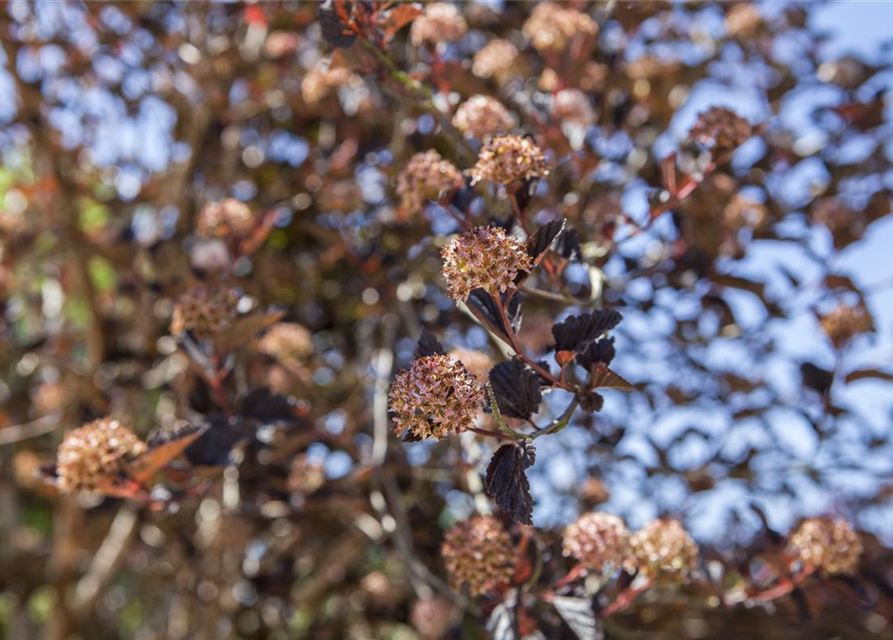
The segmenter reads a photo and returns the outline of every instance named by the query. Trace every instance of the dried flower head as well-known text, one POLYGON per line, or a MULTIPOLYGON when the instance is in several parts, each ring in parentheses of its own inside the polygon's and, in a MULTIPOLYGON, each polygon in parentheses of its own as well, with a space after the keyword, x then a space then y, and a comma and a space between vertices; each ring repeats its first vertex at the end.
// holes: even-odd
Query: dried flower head
POLYGON ((548 175, 549 169, 542 150, 529 138, 516 135, 503 135, 494 137, 484 145, 479 154, 477 162, 471 173, 474 183, 487 180, 506 185, 522 180, 527 180, 548 175))
POLYGON ((413 45, 418 46, 425 44, 435 45, 441 42, 453 42, 458 40, 466 33, 468 26, 465 20, 453 4, 436 2, 426 6, 424 15, 417 18, 412 25, 410 37, 413 45))
POLYGON ((308 460, 307 456, 302 454, 295 457, 292 463, 288 479, 288 484, 289 488, 292 492, 306 496, 314 492, 324 484, 325 478, 323 465, 321 462, 308 460))
POLYGON ((122 469, 125 462, 144 453, 148 447, 130 429, 122 425, 118 420, 103 418, 68 432, 58 450, 56 467, 58 476, 58 488, 64 493, 70 493, 81 490, 92 490, 97 488, 103 480, 111 479, 122 469))
POLYGON ((696 570, 698 559, 698 547, 678 521, 658 519, 648 523, 630 537, 631 553, 625 564, 628 571, 638 570, 639 574, 649 579, 658 580, 677 581, 685 578, 696 570))
POLYGON ((552 118, 558 121, 564 121, 581 126, 587 126, 593 123, 595 119, 595 112, 586 94, 577 89, 563 89, 555 94, 552 99, 551 110, 552 118))
POLYGON ((820 317, 820 326, 835 347, 840 347, 857 335, 873 331, 873 323, 870 313, 862 306, 850 306, 841 304, 828 314, 820 317))
POLYGON ((443 249, 442 256, 443 260, 442 273, 446 281, 450 297, 457 300, 466 300, 472 290, 481 288, 491 291, 503 292, 514 286, 514 282, 520 272, 529 272, 532 266, 532 261, 524 246, 518 239, 508 235, 501 228, 481 226, 473 229, 462 235, 456 237, 443 249))
POLYGON ((458 590, 463 584, 467 584, 472 595, 481 595, 506 585, 510 582, 514 571, 514 552, 510 536, 500 521, 492 517, 474 516, 456 524, 446 533, 442 549, 442 553, 450 579, 451 585, 458 590))
POLYGON ((459 130, 476 138, 483 139, 490 136, 508 132, 517 125, 511 113, 498 101, 492 97, 478 94, 472 97, 461 105, 457 110, 452 122, 459 130))
POLYGON ((498 79, 509 72, 519 53, 516 47, 509 40, 495 39, 489 42, 475 54, 472 64, 472 72, 478 77, 487 79, 492 77, 498 79))
POLYGON ((524 33, 529 37, 533 47, 541 52, 560 52, 566 49, 575 37, 588 38, 594 37, 598 32, 598 25, 587 15, 565 5, 549 2, 544 2, 535 7, 523 28, 524 33))
POLYGON ((237 316, 237 298, 232 290, 224 286, 211 286, 203 284, 197 284, 186 290, 178 299, 175 305, 171 322, 171 331, 175 336, 190 330, 197 339, 207 338, 230 327, 237 316))
POLYGON ((478 378, 482 383, 487 381, 489 373, 494 365, 492 358, 485 353, 472 349, 468 349, 459 347, 453 349, 449 352, 449 356, 458 361, 465 367, 467 371, 478 378))
POLYGON ((749 122, 728 108, 722 107, 712 107, 706 111, 700 114, 697 121, 690 131, 689 135, 692 140, 705 147, 720 152, 733 150, 750 138, 753 133, 753 129, 749 122))
POLYGON ((313 350, 312 333, 302 325, 295 323, 282 322, 274 325, 261 339, 258 344, 258 351, 273 358, 285 364, 294 364, 311 354, 313 350))
POLYGON ((416 213, 422 210, 427 201, 438 199, 444 193, 450 192, 461 184, 463 179, 460 171, 450 162, 443 159, 434 149, 424 152, 415 154, 405 168, 398 177, 397 193, 401 198, 402 209, 407 213, 416 213))
POLYGON ((863 548, 858 535, 846 520, 827 517, 817 517, 804 520, 790 537, 789 550, 802 563, 828 574, 837 574, 852 575, 856 571, 863 548))
POLYGON ((390 410, 394 417, 395 429, 399 434, 406 430, 417 439, 435 438, 440 439, 452 433, 458 433, 474 426, 474 420, 481 408, 485 397, 484 389, 473 375, 468 372, 462 364, 446 355, 431 355, 418 358, 412 362, 410 368, 397 374, 389 392, 390 410))
POLYGON ((629 532, 623 520, 617 516, 602 512, 583 514, 565 529, 563 540, 563 551, 565 556, 572 556, 588 569, 597 570, 607 565, 619 568, 627 557, 629 552, 629 532))
POLYGON ((197 231, 200 236, 206 238, 244 238, 251 234, 255 227, 255 219, 251 208, 246 204, 233 198, 226 198, 219 201, 209 203, 199 212, 197 224, 197 231))

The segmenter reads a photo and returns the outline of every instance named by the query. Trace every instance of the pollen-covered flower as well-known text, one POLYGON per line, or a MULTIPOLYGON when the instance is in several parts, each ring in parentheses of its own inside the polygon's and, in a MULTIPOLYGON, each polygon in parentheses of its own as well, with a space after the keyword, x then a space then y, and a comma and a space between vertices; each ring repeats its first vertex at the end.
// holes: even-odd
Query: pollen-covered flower
POLYGON ((690 131, 689 136, 693 141, 707 148, 720 152, 733 150, 750 138, 753 133, 753 129, 750 123, 728 108, 722 107, 712 107, 706 111, 700 114, 697 121, 690 131))
POLYGON ((863 548, 858 535, 846 520, 827 517, 815 517, 804 520, 790 537, 788 548, 802 564, 810 566, 829 574, 837 574, 852 575, 856 570, 863 548))
POLYGON ((441 42, 453 42, 458 40, 466 33, 468 26, 465 20, 453 4, 436 2, 426 6, 424 15, 420 16, 413 22, 410 36, 412 44, 416 46, 427 44, 435 45, 441 42))
POLYGON ((503 292, 514 286, 514 282, 520 272, 529 272, 532 267, 532 261, 524 246, 518 239, 508 235, 501 228, 481 226, 473 229, 462 235, 456 237, 443 249, 442 256, 443 260, 442 273, 446 281, 450 297, 456 300, 466 300, 472 290, 481 288, 491 291, 503 292))
POLYGON ((222 285, 212 286, 198 283, 186 290, 178 299, 175 305, 171 322, 171 331, 175 336, 190 330, 197 339, 207 338, 230 327, 237 316, 237 298, 232 290, 222 285))
POLYGON ((244 238, 251 234, 256 224, 254 215, 250 207, 246 204, 233 198, 226 198, 222 200, 208 203, 198 214, 197 231, 200 236, 206 238, 244 238))
POLYGON ((602 512, 595 512, 582 515, 565 529, 563 539, 563 551, 565 556, 572 556, 588 569, 597 570, 607 565, 618 568, 622 565, 629 552, 629 532, 623 520, 617 516, 602 512))
POLYGON ((398 178, 397 193, 400 197, 403 210, 407 213, 416 213, 422 210, 427 201, 438 199, 442 194, 450 192, 462 183, 462 174, 453 164, 441 157, 439 153, 433 150, 415 154, 402 172, 398 178))
POLYGON ((297 323, 282 322, 274 325, 261 339, 258 344, 258 351, 275 359, 285 364, 293 364, 308 356, 313 350, 312 336, 309 330, 297 323))
POLYGON ((122 469, 125 462, 146 452, 147 445, 134 434, 132 430, 122 425, 118 420, 103 418, 68 432, 58 450, 56 466, 58 477, 58 488, 64 493, 70 493, 81 490, 94 490, 104 480, 111 479, 122 469))
POLYGON ((495 39, 489 42, 474 55, 472 66, 472 71, 476 76, 486 79, 493 77, 497 79, 509 72, 519 53, 516 47, 509 40, 495 39))
POLYGON ((835 346, 839 348, 855 336, 860 334, 869 332, 873 330, 873 324, 871 316, 863 306, 850 306, 841 304, 828 314, 821 317, 820 322, 821 328, 835 346))
POLYGON ((598 25, 587 15, 573 8, 561 4, 550 2, 545 2, 535 6, 523 29, 524 33, 529 37, 533 47, 541 52, 560 52, 566 49, 575 37, 588 38, 594 37, 598 32, 598 25))
POLYGON ((462 432, 474 426, 474 421, 483 404, 485 392, 475 376, 468 372, 462 364, 446 355, 431 355, 418 358, 412 362, 410 368, 397 374, 389 392, 389 403, 397 434, 407 430, 414 438, 421 439, 433 438, 440 439, 450 434, 462 432))
POLYGON ((651 580, 679 581, 685 578, 696 570, 698 559, 698 547, 678 521, 658 519, 650 522, 631 535, 630 540, 631 552, 625 563, 627 570, 631 571, 638 570, 639 574, 651 580))
POLYGON ((461 105, 453 118, 453 123, 459 130, 476 138, 482 139, 486 137, 510 131, 516 124, 514 117, 500 102, 489 96, 481 95, 475 95, 461 105))
POLYGON ((476 165, 472 168, 471 173, 474 183, 487 180, 506 185, 522 180, 527 180, 548 175, 549 168, 542 150, 529 138, 516 135, 504 135, 494 137, 484 145, 479 154, 476 165))
POLYGON ((582 126, 587 126, 593 123, 595 119, 595 112, 586 94, 577 89, 564 89, 553 95, 550 111, 553 119, 560 121, 565 121, 582 126))
POLYGON ((442 554, 453 588, 460 589, 463 584, 467 584, 470 592, 474 596, 484 594, 508 584, 513 576, 514 568, 514 552, 510 536, 500 521, 493 517, 481 516, 474 516, 456 524, 446 533, 442 549, 442 554))

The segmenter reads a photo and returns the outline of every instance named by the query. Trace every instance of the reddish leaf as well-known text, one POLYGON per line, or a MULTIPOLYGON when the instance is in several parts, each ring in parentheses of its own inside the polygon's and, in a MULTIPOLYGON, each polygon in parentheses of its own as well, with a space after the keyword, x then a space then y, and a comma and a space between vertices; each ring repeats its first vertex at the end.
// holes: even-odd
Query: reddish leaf
POLYGON ((284 310, 275 312, 254 314, 241 318, 230 328, 214 336, 213 343, 219 352, 229 351, 243 344, 265 329, 280 321, 285 314, 284 310))
POLYGON ((389 42, 398 31, 424 13, 422 9, 417 5, 413 4, 402 4, 387 12, 382 20, 380 25, 383 31, 385 42, 389 42))
POLYGON ((150 441, 150 447, 149 451, 130 464, 128 470, 131 477, 139 483, 146 483, 157 472, 180 455, 187 447, 204 434, 207 429, 207 424, 201 427, 164 438, 153 445, 150 441))
POLYGON ((599 363, 592 369, 592 380, 594 388, 611 388, 623 391, 633 391, 635 388, 631 383, 605 365, 599 363))

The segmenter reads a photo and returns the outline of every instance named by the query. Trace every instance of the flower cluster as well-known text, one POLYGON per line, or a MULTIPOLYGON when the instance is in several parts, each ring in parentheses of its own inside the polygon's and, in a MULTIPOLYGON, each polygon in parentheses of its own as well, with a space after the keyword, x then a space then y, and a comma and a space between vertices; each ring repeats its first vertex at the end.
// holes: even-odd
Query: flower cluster
POLYGON ((565 50, 575 37, 594 37, 598 32, 598 25, 587 15, 567 6, 551 2, 545 2, 535 6, 523 29, 524 33, 530 38, 531 45, 540 52, 560 52, 565 50))
POLYGON ((475 376, 469 373, 462 364, 446 355, 431 355, 418 358, 413 361, 409 369, 402 371, 396 376, 389 393, 390 409, 394 416, 395 430, 400 433, 406 430, 416 439, 436 438, 440 439, 452 433, 458 433, 474 426, 474 421, 482 406, 486 394, 475 376))
POLYGON ((650 580, 678 581, 687 577, 696 570, 698 559, 698 547, 678 521, 658 519, 648 523, 630 537, 630 546, 631 552, 624 564, 629 572, 637 570, 639 574, 650 580))
POLYGON ((56 468, 58 476, 58 488, 64 493, 70 493, 81 490, 92 490, 97 488, 101 482, 112 478, 121 471, 125 462, 146 452, 147 445, 136 436, 133 431, 114 419, 103 418, 84 425, 67 433, 58 450, 56 468))
POLYGON ((208 203, 199 213, 196 227, 199 235, 205 238, 244 238, 251 234, 255 227, 255 219, 251 208, 246 204, 233 198, 226 198, 219 201, 208 203))
POLYGON ((792 535, 789 541, 789 549, 802 564, 810 566, 829 574, 837 574, 850 575, 855 573, 863 548, 858 535, 846 520, 824 517, 817 517, 804 520, 792 535))
POLYGON ((494 78, 499 79, 510 71, 519 53, 516 47, 509 40, 495 39, 489 42, 476 53, 472 63, 472 72, 477 76, 485 79, 494 78))
POLYGON ((458 40, 466 33, 468 26, 465 20, 454 5, 447 3, 437 3, 428 4, 425 9, 425 14, 416 19, 412 25, 410 36, 413 45, 418 46, 425 44, 435 45, 441 42, 454 42, 458 40))
POLYGON ((695 124, 690 131, 689 136, 695 142, 709 149, 719 152, 734 150, 752 136, 753 128, 749 122, 728 108, 722 107, 713 107, 700 114, 695 124))
POLYGON ((482 226, 456 237, 443 249, 442 256, 443 260, 442 273, 446 281, 450 297, 457 300, 466 300, 472 290, 481 288, 491 291, 503 292, 512 287, 519 272, 529 272, 532 267, 532 261, 524 246, 518 239, 508 235, 500 228, 482 226))
POLYGON ((284 364, 293 364, 312 353, 313 349, 313 344, 311 332, 300 324, 283 322, 275 325, 265 334, 258 344, 258 350, 262 353, 276 359, 284 364))
POLYGON ((205 339, 230 327, 237 316, 237 299, 233 291, 225 286, 213 286, 198 284, 192 286, 179 297, 175 305, 171 322, 171 331, 175 336, 190 331, 198 339, 205 339))
POLYGON ((476 165, 470 171, 474 183, 487 180, 506 185, 523 180, 527 180, 548 175, 549 168, 542 150, 529 138, 516 135, 502 135, 493 138, 485 144, 479 154, 476 165))
POLYGON ((821 328, 835 346, 839 348, 855 336, 860 334, 869 332, 873 330, 873 324, 871 316, 863 306, 856 306, 840 305, 826 315, 820 317, 821 328))
POLYGON ((595 119, 595 112, 586 94, 577 89, 563 89, 553 96, 551 107, 551 116, 558 121, 563 121, 582 126, 587 126, 593 123, 595 119))
POLYGON ((565 528, 563 539, 563 551, 565 556, 572 556, 588 569, 597 570, 605 566, 620 567, 629 554, 629 532, 623 520, 615 515, 602 512, 594 512, 582 515, 565 528))
POLYGON ((441 194, 449 192, 461 184, 462 180, 462 174, 453 164, 443 158, 433 149, 413 156, 398 178, 397 193, 400 197, 403 210, 410 214, 420 212, 427 201, 439 198, 441 194))
POLYGON ((481 139, 498 134, 508 132, 516 126, 515 119, 507 109, 498 101, 490 96, 482 95, 475 95, 462 104, 457 110, 452 123, 461 131, 474 137, 481 139))
POLYGON ((474 516, 456 524, 446 533, 442 548, 442 555, 453 587, 457 589, 467 583, 471 595, 481 595, 504 586, 510 582, 514 571, 514 552, 509 534, 499 520, 492 517, 474 516))

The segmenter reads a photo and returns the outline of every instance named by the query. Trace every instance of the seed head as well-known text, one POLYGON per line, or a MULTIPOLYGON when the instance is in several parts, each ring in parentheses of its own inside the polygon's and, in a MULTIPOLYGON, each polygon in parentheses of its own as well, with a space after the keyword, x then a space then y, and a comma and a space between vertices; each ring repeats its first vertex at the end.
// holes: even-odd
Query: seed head
POLYGON ((237 312, 236 308, 237 298, 232 290, 223 286, 211 286, 203 284, 198 284, 191 287, 179 297, 173 311, 171 326, 171 330, 174 335, 178 335, 190 330, 198 340, 210 337, 230 327, 235 319, 237 312))
POLYGON ((618 569, 629 554, 629 531, 621 518, 604 512, 594 512, 582 515, 565 529, 563 541, 563 551, 565 556, 572 556, 588 569, 597 570, 607 565, 618 569))
POLYGON ((822 329, 835 347, 839 348, 857 335, 873 331, 873 324, 871 316, 863 306, 849 306, 841 304, 828 314, 821 317, 820 322, 822 329))
POLYGON ((206 238, 244 238, 251 234, 255 227, 255 221, 253 212, 247 204, 233 198, 226 198, 219 201, 208 203, 199 213, 197 224, 197 231, 200 236, 206 238))
POLYGON ((472 68, 474 75, 485 79, 493 77, 498 78, 508 73, 519 53, 516 47, 508 41, 503 39, 494 39, 489 42, 476 53, 473 59, 472 68))
POLYGON ((481 408, 485 397, 484 390, 474 375, 470 374, 461 363, 445 355, 431 355, 415 359, 408 370, 401 371, 396 377, 389 392, 390 410, 394 416, 395 432, 402 433, 405 429, 418 439, 440 439, 450 434, 462 432, 474 426, 474 420, 481 408))
POLYGON ((478 288, 502 292, 514 286, 514 282, 519 272, 529 272, 532 267, 532 261, 520 240, 506 234, 502 228, 482 226, 456 237, 443 249, 442 256, 443 260, 442 273, 446 281, 450 297, 456 300, 466 300, 471 291, 478 288))
POLYGON ((426 44, 435 45, 441 42, 453 42, 458 40, 466 33, 468 26, 465 20, 453 4, 437 2, 427 5, 425 9, 425 14, 419 17, 413 22, 410 35, 412 44, 417 47, 426 44))
POLYGON ((285 364, 296 363, 313 352, 312 334, 301 324, 284 322, 275 324, 263 337, 258 344, 258 351, 275 359, 285 364))
POLYGON ((855 573, 863 548, 858 535, 846 520, 827 517, 817 517, 804 520, 789 539, 789 549, 803 565, 808 565, 828 574, 836 574, 851 575, 855 573))
POLYGON ((679 581, 685 578, 696 570, 698 559, 698 547, 678 521, 658 519, 650 522, 630 537, 631 554, 625 563, 628 571, 638 570, 639 574, 653 580, 679 581))
POLYGON ((503 135, 494 137, 484 145, 479 154, 477 162, 471 173, 474 183, 487 180, 506 185, 522 180, 527 180, 548 175, 549 169, 542 150, 530 139, 516 135, 503 135))
POLYGON ((81 490, 95 490, 103 480, 113 478, 122 468, 126 461, 145 453, 148 446, 129 429, 116 420, 108 418, 103 418, 68 432, 58 450, 56 467, 58 476, 58 487, 62 493, 71 493, 81 490))
POLYGON ((514 117, 509 112, 500 102, 491 97, 483 95, 475 95, 460 106, 453 119, 453 123, 459 130, 476 138, 483 139, 490 136, 510 131, 516 124, 514 117))
POLYGON ((700 114, 697 121, 690 131, 689 137, 698 144, 718 152, 734 150, 753 135, 753 129, 749 122, 726 107, 712 107, 706 111, 700 114))
POLYGON ((442 158, 434 149, 414 155, 398 178, 397 192, 401 199, 402 207, 405 212, 411 214, 420 212, 427 201, 437 199, 444 193, 452 191, 462 183, 462 174, 452 163, 442 158))
POLYGON ((532 46, 542 53, 549 52, 563 52, 575 37, 592 38, 598 33, 598 25, 587 15, 565 5, 549 2, 544 2, 536 6, 524 26, 523 31, 530 39, 532 46))
POLYGON ((514 552, 510 537, 500 521, 492 517, 474 516, 456 524, 446 533, 442 549, 442 553, 452 587, 458 590, 464 584, 468 585, 470 593, 475 596, 487 593, 508 584, 513 576, 514 566, 514 552))

